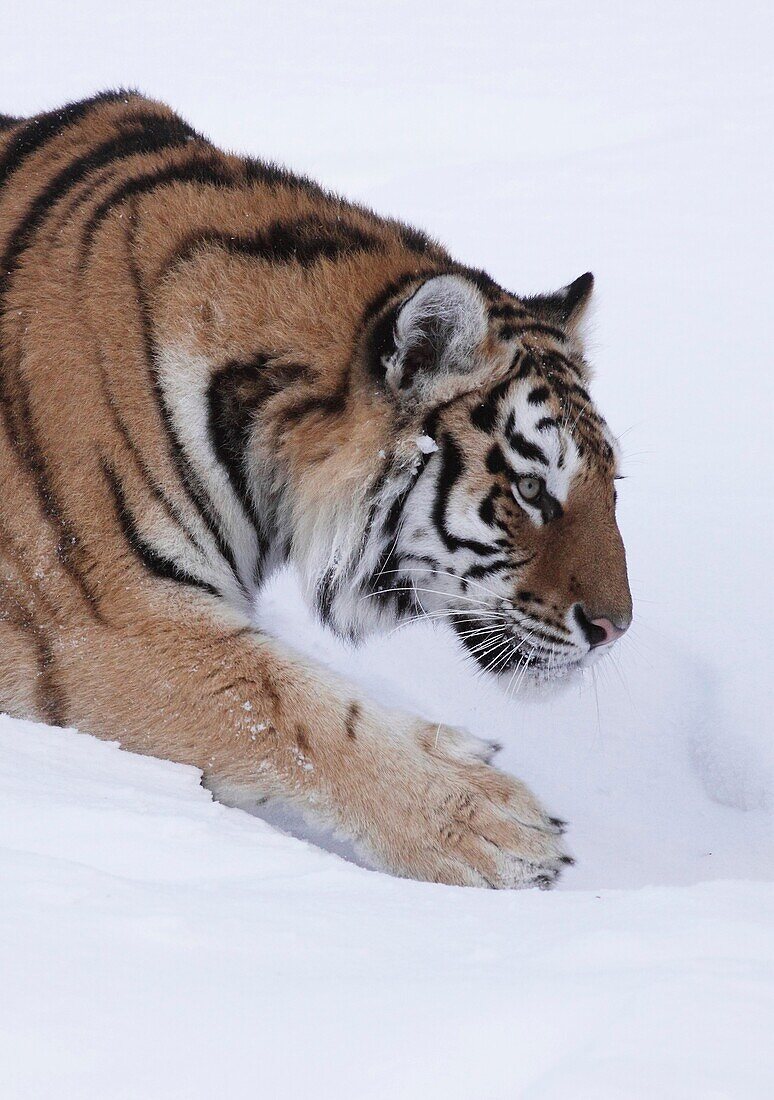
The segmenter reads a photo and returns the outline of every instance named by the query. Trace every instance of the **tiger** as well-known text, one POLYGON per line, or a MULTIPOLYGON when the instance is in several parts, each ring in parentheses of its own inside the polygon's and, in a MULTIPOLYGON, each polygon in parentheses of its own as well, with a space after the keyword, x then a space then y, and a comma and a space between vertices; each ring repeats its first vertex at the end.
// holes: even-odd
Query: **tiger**
POLYGON ((573 858, 565 850, 565 822, 546 811, 524 783, 494 765, 495 742, 380 706, 351 684, 258 627, 254 603, 268 580, 282 567, 295 568, 307 603, 326 626, 352 644, 420 616, 443 619, 456 634, 468 660, 507 689, 521 680, 540 686, 577 676, 625 632, 633 617, 624 549, 615 516, 620 447, 588 394, 590 374, 582 337, 594 280, 586 273, 555 293, 516 296, 411 225, 373 213, 274 163, 223 152, 160 102, 120 89, 31 118, 0 118, 0 564, 0 708, 13 715, 120 741, 123 749, 197 767, 212 798, 246 810, 280 798, 348 838, 367 866, 421 881, 503 889, 552 886, 573 858))

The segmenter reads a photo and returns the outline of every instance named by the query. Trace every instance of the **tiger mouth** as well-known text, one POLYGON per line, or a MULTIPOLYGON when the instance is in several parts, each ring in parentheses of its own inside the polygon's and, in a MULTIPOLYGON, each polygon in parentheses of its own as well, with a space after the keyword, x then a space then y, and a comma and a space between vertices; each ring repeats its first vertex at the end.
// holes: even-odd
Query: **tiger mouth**
POLYGON ((505 633, 485 643, 471 644, 476 639, 462 636, 461 640, 468 650, 470 655, 483 671, 499 678, 507 676, 546 681, 560 679, 574 671, 583 668, 587 654, 571 643, 556 648, 542 647, 536 649, 529 640, 529 635, 522 636, 505 633))
POLYGON ((578 646, 568 630, 559 635, 556 628, 536 620, 513 623, 497 623, 482 616, 461 614, 453 618, 453 625, 460 641, 481 669, 495 676, 514 675, 546 680, 563 677, 568 672, 582 665, 589 651, 578 646))

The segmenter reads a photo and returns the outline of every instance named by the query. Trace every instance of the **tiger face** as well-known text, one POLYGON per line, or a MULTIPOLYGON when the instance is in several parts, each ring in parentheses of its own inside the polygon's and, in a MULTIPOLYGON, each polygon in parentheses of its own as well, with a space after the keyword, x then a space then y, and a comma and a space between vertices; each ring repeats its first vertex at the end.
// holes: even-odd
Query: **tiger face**
POLYGON ((470 654, 483 669, 512 683, 558 679, 591 663, 630 626, 632 611, 624 549, 615 516, 618 447, 586 390, 588 374, 577 332, 592 288, 588 275, 545 299, 490 301, 461 275, 435 277, 399 303, 378 329, 378 361, 384 371, 384 396, 399 408, 397 438, 414 431, 414 470, 409 484, 393 502, 391 515, 374 517, 365 539, 379 548, 377 567, 361 580, 361 602, 375 601, 399 618, 418 613, 449 621, 470 654))

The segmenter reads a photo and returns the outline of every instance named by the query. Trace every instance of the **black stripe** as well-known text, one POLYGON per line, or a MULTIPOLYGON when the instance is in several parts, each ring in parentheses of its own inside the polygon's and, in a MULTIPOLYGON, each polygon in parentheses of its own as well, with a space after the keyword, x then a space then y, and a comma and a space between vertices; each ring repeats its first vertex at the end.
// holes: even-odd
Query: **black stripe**
MULTIPOLYGON (((425 464, 419 464, 408 482, 394 499, 380 525, 380 535, 386 541, 376 565, 371 575, 365 583, 366 590, 371 593, 380 592, 380 601, 394 603, 397 614, 403 614, 418 609, 412 592, 400 590, 395 592, 387 591, 395 586, 395 577, 405 559, 397 552, 397 539, 395 538, 407 500, 418 482, 425 468, 425 464)), ((368 521, 365 528, 367 538, 375 523, 378 504, 374 498, 378 495, 387 479, 389 473, 393 472, 391 468, 387 468, 379 474, 371 488, 372 503, 368 521)), ((412 558, 416 556, 408 554, 405 558, 412 558)))
MULTIPOLYGON (((77 534, 60 503, 53 488, 44 455, 37 442, 35 426, 28 395, 20 384, 14 391, 10 386, 7 372, 0 368, 0 408, 8 442, 29 474, 44 515, 51 522, 57 533, 57 559, 80 593, 92 617, 99 622, 102 618, 95 592, 90 586, 75 561, 81 547, 77 534)), ((0 367, 5 366, 0 357, 0 367)))
POLYGON ((412 562, 416 562, 421 565, 425 566, 427 571, 438 572, 441 568, 441 563, 436 559, 428 555, 409 553, 402 555, 401 566, 405 566, 405 563, 412 562))
MULTIPOLYGON (((481 643, 481 635, 472 633, 470 627, 488 629, 484 621, 465 617, 453 617, 452 623, 461 641, 482 668, 487 668, 488 660, 495 652, 500 653, 500 648, 506 640, 513 641, 514 649, 503 665, 499 659, 493 662, 497 666, 492 675, 500 675, 522 662, 523 658, 522 646, 524 641, 505 629, 486 643, 481 643)), ((534 638, 553 644, 562 650, 572 648, 570 644, 538 629, 529 631, 530 640, 534 638)), ((529 665, 532 660, 531 655, 524 664, 529 665)))
POLYGON ((353 702, 349 705, 345 719, 345 733, 347 737, 352 740, 356 740, 356 730, 357 724, 361 715, 361 707, 357 702, 353 702))
POLYGON ((545 403, 550 396, 550 389, 544 385, 531 390, 527 399, 529 404, 537 405, 545 403))
POLYGON ((255 522, 260 521, 254 510, 254 501, 247 475, 246 462, 248 448, 256 407, 264 397, 267 356, 257 354, 254 359, 246 363, 229 363, 213 377, 207 392, 208 420, 208 431, 215 455, 224 468, 234 491, 247 515, 255 522))
POLYGON ((137 155, 150 154, 187 143, 193 131, 177 119, 167 120, 143 113, 127 120, 133 127, 131 132, 121 133, 97 146, 70 163, 57 174, 36 197, 13 234, 0 264, 0 299, 4 293, 22 254, 30 243, 36 230, 52 208, 91 173, 111 163, 137 155))
POLYGON ((559 518, 563 515, 563 508, 557 499, 544 488, 539 501, 539 505, 543 522, 547 524, 559 518))
POLYGON ((366 361, 368 365, 369 373, 379 381, 383 381, 385 370, 385 361, 389 360, 396 352, 396 327, 398 314, 403 305, 403 299, 399 299, 389 308, 385 310, 372 326, 367 341, 366 361))
POLYGON ((130 198, 152 192, 160 187, 177 183, 195 183, 226 187, 234 184, 236 176, 215 152, 207 155, 200 155, 181 164, 157 168, 125 180, 96 207, 85 224, 81 240, 80 271, 85 269, 95 237, 102 223, 112 210, 130 198))
POLYGON ((549 465, 549 461, 544 451, 537 445, 531 442, 521 433, 515 430, 510 425, 506 427, 506 437, 511 448, 526 460, 539 462, 544 465, 549 465))
POLYGON ((363 530, 368 532, 373 529, 381 501, 382 492, 390 476, 394 475, 394 456, 390 454, 380 472, 373 478, 366 496, 370 501, 368 516, 363 530))
POLYGON ((491 474, 507 473, 511 472, 506 462, 501 447, 496 443, 492 445, 487 455, 486 462, 487 469, 491 474))
MULTIPOLYGON (((325 201, 330 206, 333 219, 339 217, 339 210, 345 214, 353 209, 352 204, 344 202, 337 196, 306 176, 298 175, 283 167, 271 162, 266 162, 253 158, 245 158, 242 163, 245 180, 250 183, 255 182, 273 189, 281 187, 303 192, 311 197, 325 201)), ((385 224, 396 231, 401 242, 406 248, 415 253, 422 254, 432 253, 439 250, 437 245, 423 232, 413 227, 400 222, 391 221, 385 224)), ((371 211, 360 211, 372 217, 371 211)))
POLYGON ((555 373, 565 375, 570 374, 576 379, 580 377, 578 366, 572 359, 555 348, 549 349, 541 349, 541 360, 544 365, 546 374, 550 378, 555 373))
POLYGON ((152 331, 150 307, 134 255, 134 212, 127 222, 127 261, 131 277, 134 282, 140 319, 141 334, 145 352, 146 366, 151 383, 152 391, 166 436, 171 457, 181 482, 214 540, 219 551, 231 569, 239 584, 243 586, 233 552, 220 530, 217 511, 203 483, 189 462, 184 449, 176 433, 170 412, 158 376, 155 347, 152 331))
POLYGON ((414 486, 416 480, 420 474, 415 473, 414 478, 411 485, 398 495, 388 510, 382 524, 382 533, 391 539, 396 534, 402 515, 406 499, 408 494, 414 486))
POLYGON ((135 444, 111 394, 103 366, 100 364, 102 386, 107 405, 115 426, 133 460, 146 489, 162 508, 168 519, 176 525, 194 549, 206 557, 206 549, 200 545, 194 533, 189 527, 185 518, 173 502, 169 500, 154 478, 142 455, 135 444))
POLYGON ((539 431, 543 431, 551 428, 558 429, 558 421, 552 417, 543 417, 535 424, 535 429, 539 431))
POLYGON ((282 411, 282 419, 287 426, 295 425, 301 420, 312 413, 332 415, 339 415, 346 410, 349 391, 349 373, 347 372, 333 393, 326 395, 314 395, 301 399, 282 411))
POLYGON ((402 244, 411 251, 420 255, 437 252, 441 251, 434 241, 431 240, 424 232, 413 227, 400 222, 396 223, 393 222, 392 225, 397 227, 398 233, 402 244))
POLYGON ((124 537, 133 552, 150 572, 160 578, 195 587, 213 595, 220 595, 216 588, 204 581, 191 575, 176 563, 159 552, 146 541, 139 532, 135 519, 127 504, 123 490, 115 471, 107 461, 103 460, 102 471, 112 495, 117 517, 124 537))
POLYGON ((398 581, 402 559, 397 551, 395 538, 390 538, 379 558, 375 568, 365 585, 366 591, 370 594, 378 594, 377 599, 382 604, 393 604, 395 613, 399 616, 407 614, 417 609, 411 583, 401 586, 398 581))
POLYGON ((541 641, 552 643, 560 648, 572 648, 572 643, 568 641, 565 637, 558 636, 546 628, 547 624, 540 620, 542 629, 534 625, 535 620, 534 617, 529 617, 533 620, 521 625, 523 629, 525 625, 530 635, 530 639, 535 638, 541 641))
MULTIPOLYGON (((489 634, 492 622, 467 615, 451 615, 452 625, 461 642, 473 658, 482 668, 486 668, 490 658, 495 652, 499 653, 504 641, 511 639, 516 645, 516 639, 511 637, 510 633, 504 628, 496 634, 489 634), (472 631, 487 631, 481 635, 472 631)), ((497 671, 492 673, 497 676, 497 671)))
MULTIPOLYGON (((432 455, 419 455, 420 460, 411 474, 407 482, 393 501, 382 523, 382 533, 391 538, 395 535, 402 517, 403 510, 410 495, 419 481, 432 455)), ((399 462, 395 464, 401 476, 405 476, 405 470, 399 462)))
POLYGON ((463 265, 453 264, 451 269, 451 273, 458 274, 472 283, 485 295, 493 297, 500 297, 504 293, 503 288, 484 271, 480 269, 469 268, 463 265))
POLYGON ((115 176, 117 172, 109 165, 97 171, 90 177, 87 185, 80 188, 75 194, 71 194, 68 200, 58 206, 57 215, 57 221, 61 226, 70 221, 78 210, 92 199, 98 190, 115 176))
POLYGON ((299 364, 275 364, 265 354, 257 354, 250 362, 230 362, 213 377, 208 390, 208 428, 213 450, 226 471, 234 491, 255 528, 261 545, 265 542, 270 517, 258 514, 248 474, 247 461, 251 434, 257 412, 270 397, 309 376, 309 368, 299 364))
POLYGON ((39 668, 39 673, 36 685, 36 692, 43 719, 48 725, 67 726, 67 706, 65 692, 54 676, 54 651, 51 643, 42 629, 30 623, 30 632, 34 639, 39 668))
POLYGON ((519 349, 514 356, 510 369, 515 372, 513 375, 513 380, 523 380, 532 373, 534 366, 531 356, 527 354, 523 351, 519 349))
POLYGON ((463 574, 463 579, 477 579, 489 575, 513 569, 515 567, 507 560, 497 560, 490 563, 478 563, 468 568, 463 574))
POLYGON ((488 399, 471 409, 470 415, 471 423, 478 429, 488 434, 492 433, 496 425, 497 415, 498 410, 496 402, 488 399))
POLYGON ((321 621, 327 625, 333 625, 331 617, 332 607, 337 588, 337 584, 332 571, 328 571, 323 576, 318 583, 315 590, 315 605, 321 621))
POLYGON ((441 442, 441 451, 442 463, 438 478, 432 516, 437 531, 447 549, 453 552, 462 548, 469 549, 481 556, 489 557, 497 552, 496 548, 474 540, 469 540, 455 535, 448 529, 446 517, 450 494, 454 486, 461 476, 464 470, 462 454, 458 446, 449 434, 445 434, 441 442))
POLYGON ((491 435, 496 425, 500 402, 508 391, 513 381, 512 377, 507 377, 494 386, 486 395, 483 401, 472 409, 470 415, 471 421, 477 428, 491 435))
POLYGON ((362 316, 362 325, 366 324, 385 308, 388 303, 397 296, 408 286, 418 280, 423 280, 443 272, 427 270, 427 271, 414 271, 403 273, 384 287, 367 305, 362 316))
MULTIPOLYGON (((34 612, 44 610, 50 614, 51 609, 45 606, 45 599, 41 600, 43 608, 37 605, 41 596, 35 586, 19 567, 14 549, 2 536, 5 561, 13 560, 16 567, 14 574, 6 575, 6 581, 19 580, 27 601, 7 583, 0 594, 0 618, 24 634, 32 647, 38 667, 34 685, 36 707, 38 716, 50 725, 66 726, 66 695, 53 676, 54 650, 46 631, 37 620, 34 612)), ((0 698, 0 708, 12 710, 10 703, 0 698)))
POLYGON ((23 163, 49 141, 86 116, 94 107, 124 99, 133 93, 118 91, 102 93, 91 98, 68 105, 55 111, 37 116, 29 121, 11 140, 0 158, 0 189, 6 184, 9 178, 23 163))
POLYGON ((495 500, 500 496, 502 491, 499 483, 495 482, 491 487, 487 495, 479 506, 478 513, 482 521, 489 526, 502 526, 496 521, 494 504, 495 500))
POLYGON ((8 129, 19 124, 24 120, 15 117, 4 115, 0 115, 0 130, 8 129))
POLYGON ((511 320, 525 315, 528 311, 522 306, 518 306, 511 303, 492 305, 489 309, 490 318, 497 320, 511 320))
POLYGON ((191 235, 179 246, 166 265, 165 270, 182 264, 203 248, 217 247, 233 255, 245 256, 274 264, 295 263, 308 266, 322 259, 334 260, 357 252, 373 252, 383 247, 383 242, 376 236, 344 222, 335 221, 325 222, 313 216, 288 222, 277 221, 265 229, 250 235, 235 235, 212 230, 201 231, 191 235))
POLYGON ((504 325, 501 329, 499 334, 502 339, 507 340, 511 339, 515 336, 533 332, 552 336, 561 341, 565 341, 567 337, 565 332, 560 328, 538 321, 525 321, 512 324, 504 325))
POLYGON ((295 174, 288 169, 271 162, 267 162, 247 156, 242 162, 245 181, 251 183, 257 183, 270 188, 285 187, 295 190, 299 190, 313 197, 331 201, 335 201, 332 195, 324 190, 319 184, 307 177, 295 174))

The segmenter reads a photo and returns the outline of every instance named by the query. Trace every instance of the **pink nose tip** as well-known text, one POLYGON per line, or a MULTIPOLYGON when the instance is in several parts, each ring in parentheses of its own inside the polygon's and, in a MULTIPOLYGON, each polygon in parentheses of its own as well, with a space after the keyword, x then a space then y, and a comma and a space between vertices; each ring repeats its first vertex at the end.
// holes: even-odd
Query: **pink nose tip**
POLYGON ((608 618, 598 618, 591 621, 593 625, 604 632, 604 637, 594 641, 593 648, 608 645, 614 642, 622 636, 628 628, 629 623, 622 627, 615 626, 608 618))

